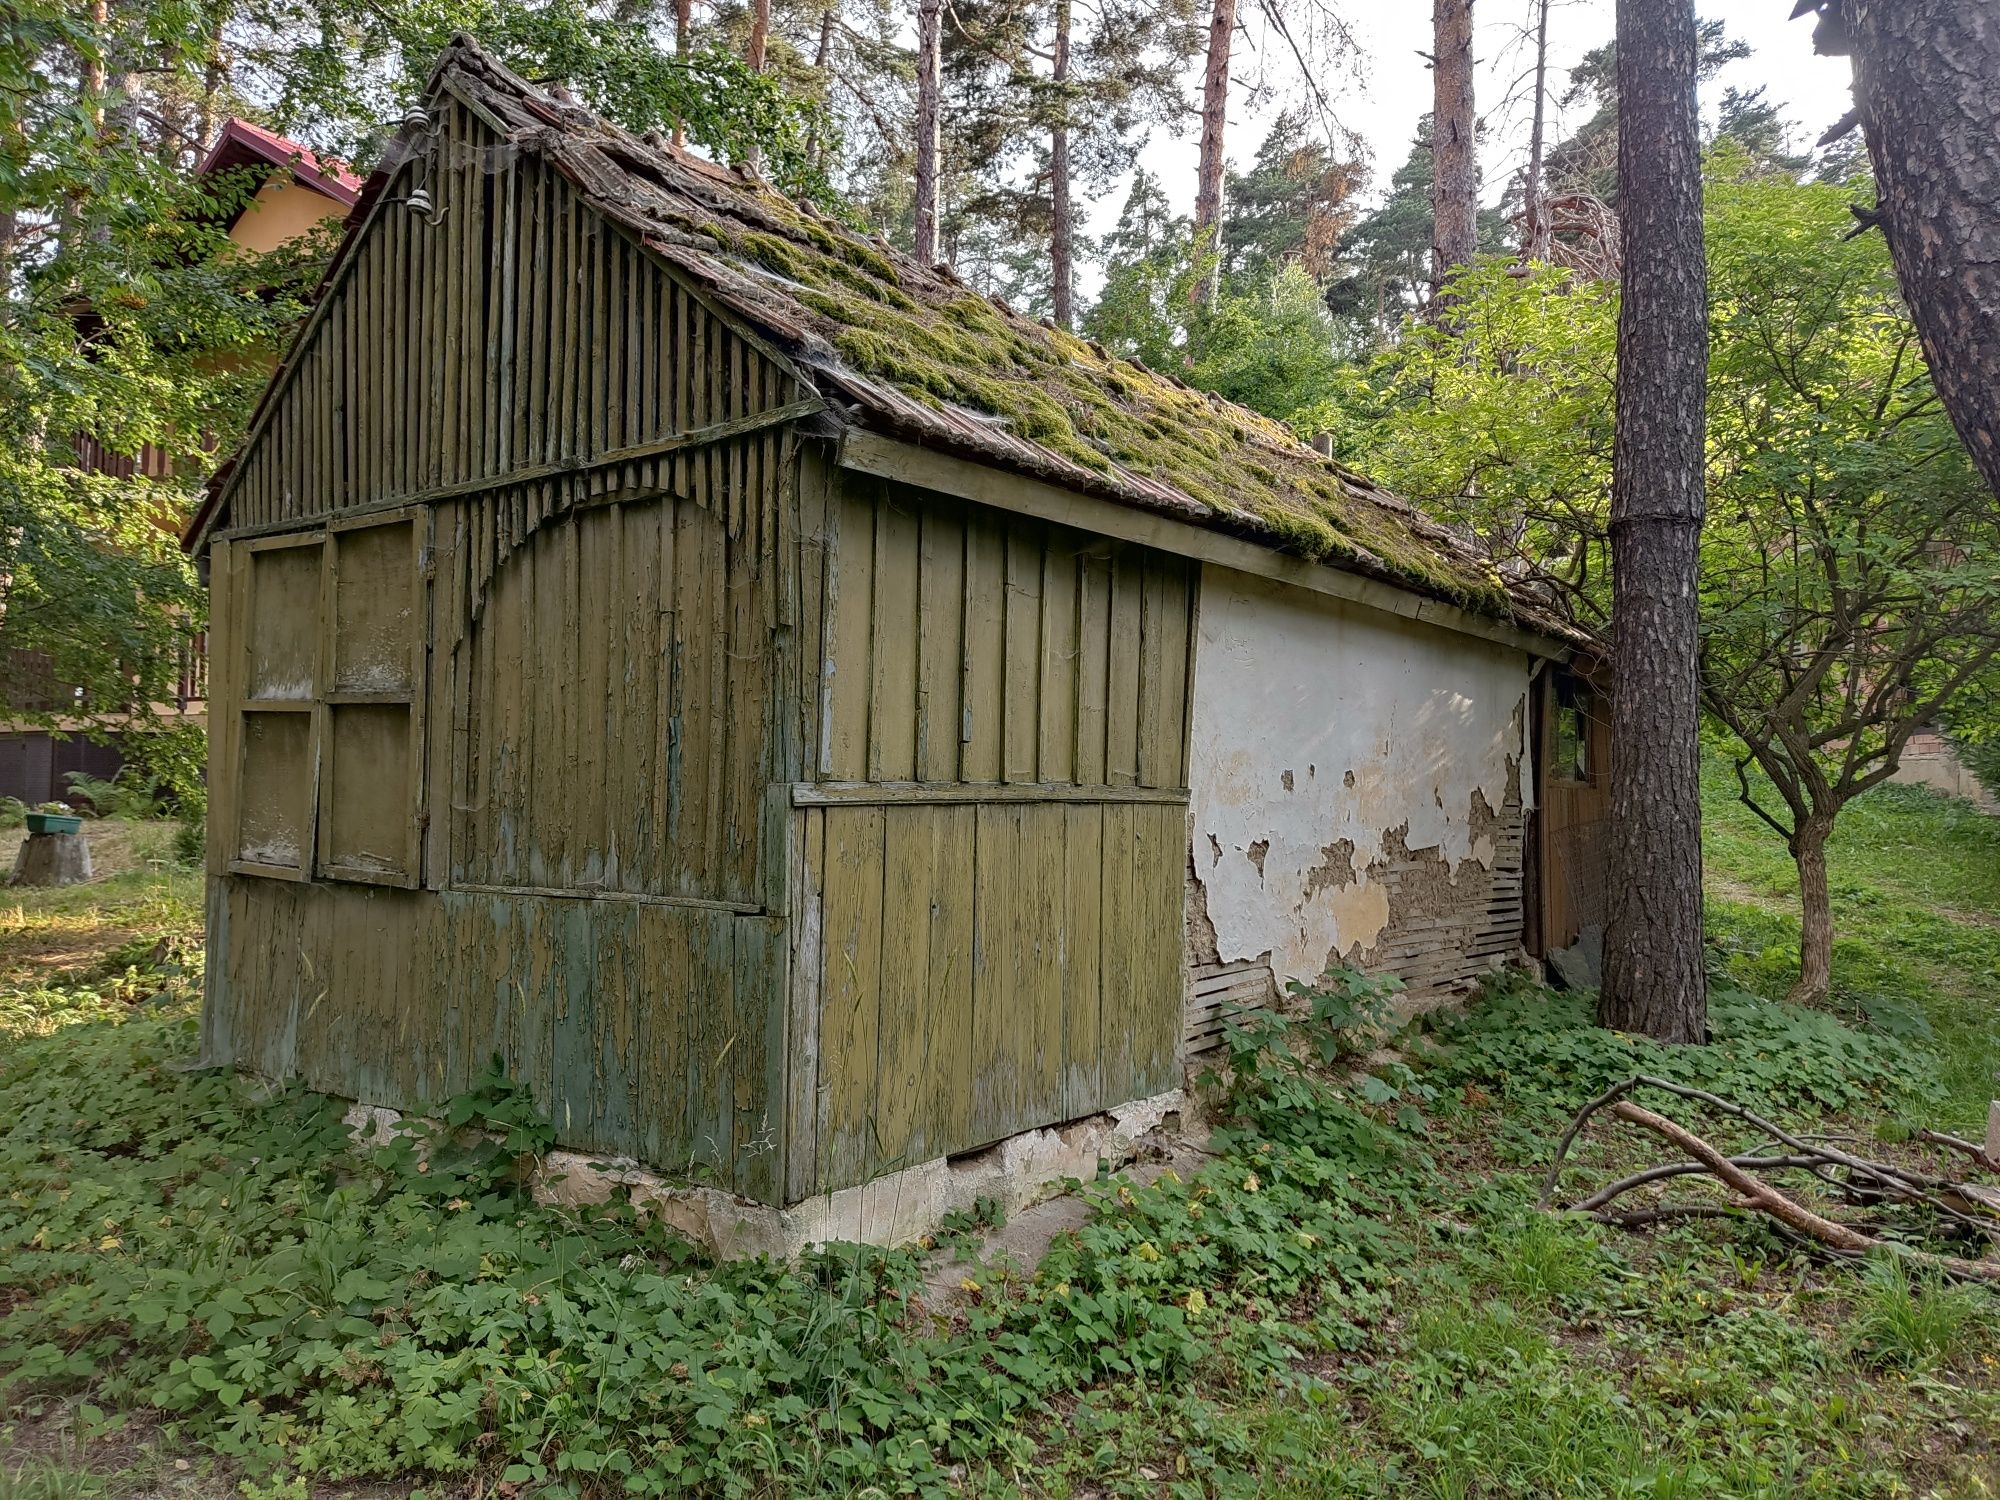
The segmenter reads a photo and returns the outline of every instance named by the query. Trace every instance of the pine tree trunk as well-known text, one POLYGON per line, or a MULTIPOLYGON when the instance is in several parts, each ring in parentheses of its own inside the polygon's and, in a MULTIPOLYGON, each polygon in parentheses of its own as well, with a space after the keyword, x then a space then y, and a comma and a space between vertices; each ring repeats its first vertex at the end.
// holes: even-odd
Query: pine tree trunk
MULTIPOLYGON (((813 67, 822 80, 822 87, 830 88, 830 82, 827 78, 831 57, 836 15, 836 4, 830 3, 822 10, 813 67)), ((821 109, 813 111, 808 129, 809 150, 816 169, 823 174, 828 170, 828 145, 821 122, 828 111, 821 109)))
POLYGON ((942 0, 918 0, 918 37, 914 253, 921 265, 932 266, 938 261, 939 237, 941 77, 941 34, 942 0))
MULTIPOLYGON (((761 74, 765 71, 771 19, 770 0, 753 0, 751 28, 746 48, 746 62, 751 72, 761 74)), ((747 164, 754 170, 761 167, 761 150, 753 139, 746 153, 747 164)))
POLYGON ((1826 848, 1834 819, 1816 811, 1799 822, 1789 845, 1799 875, 1801 911, 1801 974, 1789 997, 1794 1003, 1816 1004, 1824 1001, 1829 994, 1833 932, 1826 864, 1826 848))
POLYGON ((1696 80, 1696 24, 1692 0, 1619 0, 1617 11, 1620 187, 1626 234, 1619 326, 1612 514, 1613 620, 1611 860, 1601 1024, 1671 1042, 1701 1042, 1706 1035, 1698 769, 1697 572, 1704 505, 1703 462, 1707 330, 1696 80))
POLYGON ((2000 7, 1986 0, 1837 0, 1819 30, 1822 50, 1853 53, 1857 110, 1875 174, 1878 202, 1900 284, 1909 303, 1939 398, 1990 487, 2000 495, 2000 213, 2000 7))
POLYGON ((1545 262, 1549 259, 1551 235, 1548 223, 1544 174, 1549 0, 1538 0, 1535 71, 1530 153, 1524 199, 1524 256, 1530 262, 1545 262))
POLYGON ((1477 250, 1477 202, 1478 184, 1472 43, 1472 0, 1433 0, 1434 68, 1433 155, 1434 162, 1432 275, 1433 297, 1440 297, 1447 278, 1454 269, 1471 264, 1477 250))
POLYGON ((1194 297, 1198 303, 1212 297, 1219 281, 1221 225, 1230 62, 1236 19, 1236 0, 1213 0, 1204 77, 1201 136, 1194 227, 1198 247, 1211 258, 1210 275, 1195 280, 1194 297))
POLYGON ((1074 211, 1072 195, 1067 87, 1070 75, 1072 0, 1057 0, 1052 77, 1055 86, 1056 110, 1050 145, 1052 310, 1054 323, 1066 330, 1073 328, 1074 258, 1074 211))
MULTIPOLYGON (((692 0, 675 0, 675 52, 677 58, 684 66, 691 54, 692 42, 692 0)), ((672 144, 677 147, 685 144, 685 120, 677 114, 672 131, 672 144)))

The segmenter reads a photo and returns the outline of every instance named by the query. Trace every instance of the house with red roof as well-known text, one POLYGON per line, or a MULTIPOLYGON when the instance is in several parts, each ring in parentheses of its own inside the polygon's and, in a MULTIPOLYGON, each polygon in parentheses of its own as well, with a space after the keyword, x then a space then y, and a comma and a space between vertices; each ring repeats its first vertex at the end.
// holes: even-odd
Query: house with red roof
MULTIPOLYGON (((201 178, 245 170, 256 183, 255 189, 231 210, 225 227, 230 239, 247 250, 263 254, 300 237, 328 219, 345 218, 360 195, 361 179, 345 164, 242 118, 226 120, 195 172, 201 178)), ((122 762, 116 746, 95 744, 75 734, 60 738, 58 732, 37 724, 0 722, 0 794, 32 803, 64 797, 71 771, 109 778, 122 762)), ((9 700, 21 708, 50 712, 77 706, 77 688, 54 679, 40 653, 10 650, 1 666, 12 678, 9 700)), ((149 447, 137 453, 114 453, 84 433, 75 440, 78 464, 90 470, 123 478, 163 473, 166 458, 149 447)), ((174 703, 164 706, 173 714, 201 721, 206 715, 206 664, 197 651, 183 666, 174 703)))

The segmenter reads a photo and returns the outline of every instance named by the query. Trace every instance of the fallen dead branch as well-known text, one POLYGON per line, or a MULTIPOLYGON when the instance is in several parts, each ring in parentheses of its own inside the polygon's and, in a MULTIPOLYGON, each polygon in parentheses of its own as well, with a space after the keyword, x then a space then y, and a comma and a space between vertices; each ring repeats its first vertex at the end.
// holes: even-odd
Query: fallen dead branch
MULTIPOLYGON (((2000 1191, 1858 1156, 1823 1137, 1799 1136, 1716 1094, 1649 1075, 1634 1075, 1584 1105, 1562 1135, 1542 1188, 1541 1205, 1551 1207, 1570 1150, 1589 1121, 1603 1110, 1674 1145, 1688 1160, 1665 1163, 1624 1177, 1563 1208, 1592 1215, 1600 1221, 1631 1228, 1674 1218, 1707 1217, 1751 1211, 1765 1214, 1794 1235, 1839 1255, 1861 1255, 1880 1249, 1950 1277, 2000 1284, 2000 1259, 1967 1260, 1921 1251, 1818 1213, 1765 1179, 1790 1170, 1807 1172, 1846 1202, 1870 1207, 1887 1203, 1924 1206, 1969 1236, 2000 1245, 2000 1191), (1640 1088, 1657 1090, 1711 1107, 1761 1132, 1771 1145, 1757 1151, 1726 1153, 1678 1122, 1627 1097, 1640 1088), (1733 1192, 1735 1203, 1654 1204, 1644 1208, 1613 1207, 1618 1199, 1639 1187, 1688 1175, 1711 1176, 1733 1192)), ((1984 1153, 1973 1147, 1969 1153, 1984 1164, 1984 1153)), ((1947 1140, 1938 1144, 1969 1146, 1947 1140)))

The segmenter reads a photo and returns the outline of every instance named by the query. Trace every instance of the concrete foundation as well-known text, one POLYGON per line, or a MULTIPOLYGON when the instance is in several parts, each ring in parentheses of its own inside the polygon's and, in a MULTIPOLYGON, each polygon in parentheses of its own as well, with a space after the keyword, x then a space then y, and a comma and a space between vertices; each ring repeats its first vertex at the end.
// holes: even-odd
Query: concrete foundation
MULTIPOLYGON (((530 1186, 538 1203, 576 1207, 607 1203, 619 1194, 720 1258, 770 1255, 781 1260, 832 1242, 902 1245, 932 1233, 953 1212, 971 1212, 983 1199, 995 1203, 1010 1217, 1060 1191, 1067 1179, 1092 1180, 1102 1168, 1114 1170, 1134 1161, 1146 1136, 1174 1133, 1188 1102, 1182 1091, 1174 1090, 1061 1125, 1024 1132, 962 1157, 933 1159, 864 1184, 780 1208, 753 1202, 722 1190, 671 1181, 636 1161, 557 1149, 536 1161, 530 1186)), ((344 1120, 362 1144, 380 1144, 391 1136, 401 1117, 392 1110, 355 1104, 344 1120)))

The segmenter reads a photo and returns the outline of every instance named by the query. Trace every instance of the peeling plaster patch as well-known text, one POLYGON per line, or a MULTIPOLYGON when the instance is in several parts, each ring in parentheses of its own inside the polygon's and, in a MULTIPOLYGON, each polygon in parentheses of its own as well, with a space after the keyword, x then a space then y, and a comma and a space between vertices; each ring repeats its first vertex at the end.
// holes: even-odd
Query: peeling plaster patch
POLYGON ((1325 904, 1333 916, 1335 930, 1341 935, 1321 966, 1322 972, 1344 958, 1354 957, 1362 950, 1373 947, 1390 922, 1391 916, 1388 888, 1379 882, 1351 884, 1332 892, 1325 904))
POLYGON ((1222 846, 1212 831, 1211 831, 1207 836, 1212 850, 1211 866, 1219 864, 1222 858, 1223 852, 1222 846))
POLYGON ((1211 566, 1204 571, 1194 690, 1191 754, 1191 812, 1196 845, 1245 850, 1245 862, 1213 860, 1200 894, 1221 962, 1253 961, 1268 953, 1276 982, 1316 980, 1332 958, 1367 953, 1421 907, 1483 901, 1499 840, 1496 814, 1519 782, 1529 665, 1523 652, 1211 566), (1319 760, 1341 774, 1316 781, 1319 760), (1480 878, 1459 882, 1457 871, 1477 867, 1480 878), (1305 781, 1286 773, 1303 762, 1309 767, 1305 781))
POLYGON ((1343 838, 1324 847, 1322 863, 1307 870, 1304 894, 1308 899, 1323 889, 1331 888, 1336 889, 1353 884, 1357 878, 1354 862, 1355 845, 1352 840, 1343 838))

